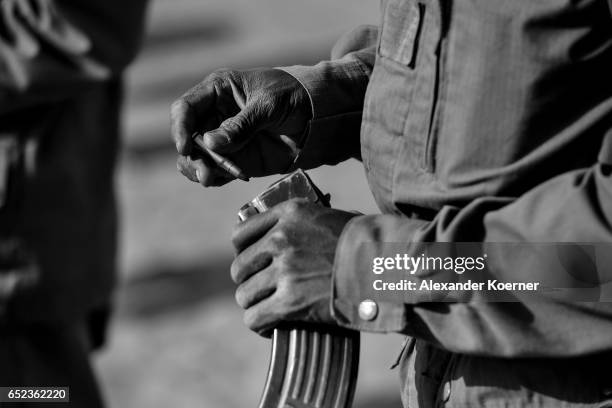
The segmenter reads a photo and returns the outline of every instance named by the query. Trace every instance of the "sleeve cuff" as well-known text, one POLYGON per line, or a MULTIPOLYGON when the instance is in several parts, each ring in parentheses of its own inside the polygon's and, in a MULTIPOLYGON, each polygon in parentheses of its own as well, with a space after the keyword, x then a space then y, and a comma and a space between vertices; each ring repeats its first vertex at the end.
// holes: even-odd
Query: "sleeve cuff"
POLYGON ((304 87, 308 93, 311 101, 314 121, 324 118, 362 110, 365 91, 369 78, 360 62, 355 60, 337 60, 321 62, 314 66, 304 66, 300 65, 276 68, 286 72, 298 80, 304 87))
POLYGON ((359 138, 361 123, 363 103, 368 77, 358 61, 337 60, 339 61, 322 62, 314 66, 301 66, 281 67, 277 68, 291 75, 301 83, 309 95, 313 116, 304 137, 298 147, 299 152, 293 164, 289 171, 299 168, 310 169, 324 164, 333 165, 353 157, 360 158, 359 138))
POLYGON ((403 298, 398 298, 396 294, 392 294, 375 290, 373 283, 378 277, 372 273, 372 260, 387 242, 403 242, 409 245, 416 231, 427 223, 419 220, 407 219, 389 215, 367 215, 353 218, 344 229, 337 247, 333 273, 331 309, 332 315, 340 326, 355 330, 373 332, 403 332, 409 320, 410 311, 406 306, 403 298))

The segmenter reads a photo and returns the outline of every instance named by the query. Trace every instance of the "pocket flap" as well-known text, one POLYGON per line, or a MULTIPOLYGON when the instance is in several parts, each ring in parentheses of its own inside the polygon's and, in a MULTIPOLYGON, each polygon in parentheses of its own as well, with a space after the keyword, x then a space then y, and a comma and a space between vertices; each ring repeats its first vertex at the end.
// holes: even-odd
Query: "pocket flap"
POLYGON ((379 55, 383 57, 388 58, 404 65, 414 68, 416 62, 416 58, 420 33, 422 27, 425 11, 425 4, 414 1, 390 0, 387 5, 384 11, 383 21, 379 47, 379 55))

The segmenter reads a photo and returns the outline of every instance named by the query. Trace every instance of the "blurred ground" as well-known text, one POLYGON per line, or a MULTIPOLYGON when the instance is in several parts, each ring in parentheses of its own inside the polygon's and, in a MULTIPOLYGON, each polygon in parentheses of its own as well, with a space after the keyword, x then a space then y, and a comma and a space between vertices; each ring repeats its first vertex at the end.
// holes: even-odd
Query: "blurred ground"
MULTIPOLYGON (((269 178, 207 191, 177 175, 172 144, 169 140, 168 107, 173 100, 215 68, 284 65, 315 62, 326 58, 335 38, 359 24, 377 22, 377 3, 370 0, 254 0, 172 0, 152 3, 148 37, 142 54, 129 73, 125 118, 125 148, 118 175, 122 219, 121 242, 121 286, 117 293, 118 309, 112 327, 109 347, 97 356, 96 363, 106 398, 111 408, 202 407, 236 407, 255 406, 259 398, 267 365, 269 343, 243 328, 240 309, 233 303, 233 289, 227 272, 232 257, 229 238, 237 209, 275 179, 269 178)), ((360 379, 355 407, 400 407, 397 374, 388 369, 399 351, 402 337, 365 335, 363 341, 360 379)), ((332 192, 332 202, 337 207, 376 213, 359 162, 310 172, 323 191, 332 192)))

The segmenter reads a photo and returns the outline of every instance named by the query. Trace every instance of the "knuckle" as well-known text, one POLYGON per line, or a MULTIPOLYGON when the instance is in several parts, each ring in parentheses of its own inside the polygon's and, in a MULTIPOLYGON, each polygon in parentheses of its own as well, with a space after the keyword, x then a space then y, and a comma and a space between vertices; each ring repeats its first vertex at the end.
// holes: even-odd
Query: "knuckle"
POLYGON ((301 299, 299 294, 296 290, 294 282, 292 279, 286 279, 282 286, 280 299, 279 304, 280 302, 279 310, 286 316, 300 304, 301 304, 301 299))
POLYGON ((281 277, 285 278, 284 277, 289 274, 291 264, 290 260, 291 256, 290 254, 293 252, 291 248, 288 248, 283 251, 283 253, 276 256, 275 260, 277 268, 281 277))
POLYGON ((245 125, 244 121, 239 117, 235 116, 227 119, 223 121, 223 123, 219 126, 223 129, 227 132, 228 132, 228 136, 232 136, 234 131, 235 132, 240 131, 244 126, 245 125))
POLYGON ((241 247, 242 241, 242 223, 238 222, 234 227, 231 233, 231 242, 235 249, 239 249, 241 247))
POLYGON ((303 210, 305 205, 305 201, 303 199, 295 198, 286 202, 283 206, 283 213, 291 217, 295 217, 300 215, 303 210))
POLYGON ((211 73, 207 78, 208 81, 212 82, 213 85, 220 85, 224 84, 227 80, 233 76, 233 70, 226 68, 220 68, 211 73))
POLYGON ((281 228, 277 228, 270 233, 269 240, 273 248, 277 249, 282 249, 286 248, 289 244, 289 237, 286 231, 281 228))
POLYGON ((172 102, 170 107, 171 111, 175 111, 181 108, 184 103, 184 101, 182 97, 177 99, 172 102))
POLYGON ((240 286, 236 289, 235 294, 235 300, 238 305, 243 309, 246 309, 247 304, 246 299, 247 301, 246 294, 241 286, 240 286))
POLYGON ((233 282, 237 284, 241 283, 240 282, 242 268, 240 264, 237 260, 237 259, 233 261, 230 267, 230 276, 233 282))
POLYGON ((212 75, 216 77, 220 77, 224 78, 230 75, 233 71, 232 69, 226 67, 222 67, 217 69, 210 75, 212 75))
POLYGON ((217 81, 223 78, 224 76, 225 69, 221 68, 214 71, 208 75, 207 80, 213 82, 217 81))
POLYGON ((292 292, 292 288, 294 283, 293 278, 284 272, 280 272, 277 281, 277 290, 283 299, 288 297, 292 292))
POLYGON ((185 97, 180 97, 182 98, 177 99, 173 102, 172 103, 170 107, 171 117, 175 118, 178 116, 187 109, 189 105, 188 104, 184 98, 185 97))

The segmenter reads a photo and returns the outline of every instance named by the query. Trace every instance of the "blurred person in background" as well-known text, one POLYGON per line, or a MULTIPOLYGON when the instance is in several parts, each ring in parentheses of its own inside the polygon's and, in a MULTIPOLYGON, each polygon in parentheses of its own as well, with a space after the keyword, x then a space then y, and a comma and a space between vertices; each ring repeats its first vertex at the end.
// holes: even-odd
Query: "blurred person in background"
POLYGON ((122 73, 138 51, 143 31, 146 0, 132 0, 120 2, 93 0, 2 0, 0 9, 0 386, 70 386, 70 406, 101 407, 102 401, 89 361, 89 352, 102 345, 110 307, 109 299, 115 278, 117 220, 113 180, 119 142, 119 113, 122 97, 122 73))
MULTIPOLYGON (((371 259, 359 246, 367 241, 382 248, 385 242, 406 242, 408 256, 418 256, 430 242, 612 242, 612 49, 612 18, 609 1, 519 0, 435 1, 383 0, 381 26, 361 28, 343 38, 332 52, 332 59, 313 66, 295 66, 278 69, 224 70, 212 74, 172 105, 172 132, 179 155, 178 167, 186 177, 205 186, 220 186, 233 179, 193 146, 192 133, 203 132, 206 146, 236 163, 249 176, 260 176, 335 164, 353 157, 362 160, 372 192, 384 215, 359 215, 293 200, 235 226, 233 241, 238 254, 230 270, 247 326, 262 334, 285 320, 337 325, 361 331, 402 333, 411 336, 399 356, 404 406, 554 407, 601 406, 612 403, 612 306, 604 302, 580 303, 540 296, 527 303, 486 303, 474 292, 451 303, 435 303, 436 293, 408 292, 393 302, 371 288, 371 259)), ((530 270, 532 279, 563 274, 562 270, 533 270, 528 257, 499 257, 487 261, 496 274, 510 278, 530 270)), ((588 271, 574 258, 570 275, 581 276, 588 271)), ((601 286, 610 276, 594 274, 592 284, 601 286)))

